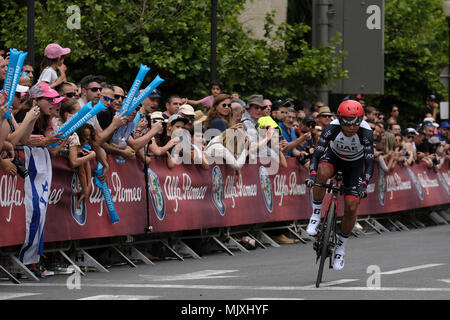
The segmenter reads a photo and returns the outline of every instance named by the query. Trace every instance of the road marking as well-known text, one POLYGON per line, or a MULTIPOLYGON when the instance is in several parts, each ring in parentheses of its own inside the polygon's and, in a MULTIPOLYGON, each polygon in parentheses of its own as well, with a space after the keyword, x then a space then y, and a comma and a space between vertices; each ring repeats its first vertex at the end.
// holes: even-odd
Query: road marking
MULTIPOLYGON (((6 300, 11 299, 20 298, 28 296, 38 295, 41 293, 0 293, 0 300, 6 300)), ((17 287, 17 284, 16 285, 17 287)))
POLYGON ((221 274, 236 272, 240 270, 203 270, 201 271, 193 272, 189 273, 170 276, 165 276, 143 275, 139 275, 147 280, 156 281, 171 281, 192 280, 213 279, 222 278, 241 277, 239 276, 233 276, 229 275, 225 276, 221 274))
POLYGON ((388 275, 395 274, 412 271, 428 268, 444 265, 446 264, 424 264, 426 265, 422 265, 411 267, 403 268, 385 272, 382 272, 379 274, 384 275, 388 275))
POLYGON ((306 300, 302 298, 294 298, 276 297, 253 297, 249 298, 241 299, 243 300, 283 300, 281 301, 288 300, 306 300))
MULTIPOLYGON (((328 287, 330 286, 342 284, 352 282, 360 280, 358 279, 339 279, 341 280, 337 280, 326 282, 324 282, 320 284, 320 287, 328 287)), ((307 287, 314 287, 315 289, 315 283, 314 285, 306 286, 307 287)))
POLYGON ((450 283, 450 279, 437 279, 440 281, 447 282, 445 283, 450 283))
POLYGON ((78 300, 150 300, 158 298, 160 298, 160 296, 151 296, 131 295, 95 295, 97 296, 93 296, 77 299, 78 300))
MULTIPOLYGON (((306 286, 249 286, 227 285, 192 285, 170 284, 100 284, 82 283, 81 287, 104 288, 125 288, 138 289, 153 288, 176 289, 188 289, 211 290, 248 290, 252 291, 256 290, 285 291, 395 291, 428 292, 436 292, 440 291, 445 292, 450 292, 450 288, 425 288, 391 287, 342 287, 334 286, 314 288, 316 287, 306 286)), ((19 285, 22 287, 66 287, 65 283, 27 283, 19 285)), ((5 287, 12 286, 17 287, 17 284, 9 284, 0 284, 0 287, 5 286, 5 287)))

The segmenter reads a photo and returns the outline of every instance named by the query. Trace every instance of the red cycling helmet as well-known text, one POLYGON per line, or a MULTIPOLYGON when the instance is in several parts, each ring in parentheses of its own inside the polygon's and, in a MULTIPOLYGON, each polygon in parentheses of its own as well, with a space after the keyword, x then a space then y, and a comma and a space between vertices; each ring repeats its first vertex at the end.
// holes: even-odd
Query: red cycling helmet
POLYGON ((364 114, 364 110, 361 104, 354 100, 346 100, 341 103, 338 108, 337 113, 338 118, 341 125, 347 126, 354 125, 359 126, 363 119, 364 114))

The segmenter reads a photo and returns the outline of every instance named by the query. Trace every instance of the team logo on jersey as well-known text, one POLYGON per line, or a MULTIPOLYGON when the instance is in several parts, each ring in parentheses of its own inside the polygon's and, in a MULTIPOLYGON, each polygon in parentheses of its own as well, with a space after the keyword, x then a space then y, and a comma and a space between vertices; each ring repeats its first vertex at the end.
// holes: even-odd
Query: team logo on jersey
POLYGON ((437 176, 439 181, 443 187, 447 192, 449 195, 450 193, 450 189, 447 182, 441 173, 442 172, 437 172, 437 176))
POLYGON ((413 171, 409 168, 407 168, 408 173, 410 176, 412 180, 418 195, 421 201, 422 200, 424 199, 424 195, 422 187, 419 180, 418 179, 413 171))
POLYGON ((165 199, 160 184, 159 179, 155 172, 153 172, 149 167, 148 170, 148 185, 152 203, 155 213, 159 220, 163 220, 165 213, 165 199))
POLYGON ((264 166, 260 166, 259 171, 259 176, 261 188, 265 204, 269 212, 272 212, 273 208, 273 201, 272 184, 269 177, 267 170, 264 166))
POLYGON ((87 217, 87 210, 85 200, 81 201, 80 205, 77 208, 77 203, 80 197, 79 193, 82 189, 79 178, 77 174, 78 173, 74 173, 72 177, 71 184, 72 191, 71 198, 71 204, 70 206, 71 210, 71 214, 74 219, 78 224, 82 226, 85 224, 87 217))
POLYGON ((226 207, 223 201, 224 188, 223 187, 223 180, 221 172, 219 166, 215 166, 212 171, 212 200, 214 204, 218 210, 221 215, 223 216, 225 215, 226 207))
POLYGON ((385 202, 385 197, 386 185, 384 172, 380 167, 379 169, 378 190, 379 190, 378 196, 380 204, 383 206, 384 206, 385 202))

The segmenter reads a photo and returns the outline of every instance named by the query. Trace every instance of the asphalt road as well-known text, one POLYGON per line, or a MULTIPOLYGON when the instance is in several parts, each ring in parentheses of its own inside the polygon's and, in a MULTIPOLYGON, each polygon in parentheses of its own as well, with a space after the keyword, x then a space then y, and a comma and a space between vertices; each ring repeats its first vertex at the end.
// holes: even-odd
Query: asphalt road
POLYGON ((318 288, 314 286, 317 269, 311 242, 305 243, 285 244, 278 247, 259 248, 246 253, 235 250, 233 257, 224 252, 209 253, 201 259, 170 260, 156 261, 154 265, 138 264, 136 268, 127 265, 111 267, 108 273, 88 272, 85 276, 71 275, 56 275, 37 282, 28 280, 16 285, 6 281, 0 281, 0 300, 159 300, 176 300, 178 312, 198 312, 191 309, 179 309, 188 306, 187 301, 196 301, 200 306, 203 300, 213 301, 270 300, 433 300, 450 300, 450 225, 442 225, 404 231, 353 237, 348 241, 345 269, 339 272, 325 269, 322 287, 318 288))

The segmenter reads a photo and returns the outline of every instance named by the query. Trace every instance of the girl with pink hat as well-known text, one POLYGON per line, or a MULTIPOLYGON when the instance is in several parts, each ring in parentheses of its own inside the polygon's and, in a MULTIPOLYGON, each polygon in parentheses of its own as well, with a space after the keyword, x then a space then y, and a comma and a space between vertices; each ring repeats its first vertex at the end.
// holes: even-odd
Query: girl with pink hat
POLYGON ((41 74, 37 82, 45 82, 49 84, 50 88, 54 88, 66 81, 66 67, 64 63, 64 55, 68 54, 71 52, 70 48, 62 48, 59 44, 51 43, 45 48, 44 55, 40 68, 41 74), (59 77, 57 71, 59 71, 59 77))

